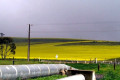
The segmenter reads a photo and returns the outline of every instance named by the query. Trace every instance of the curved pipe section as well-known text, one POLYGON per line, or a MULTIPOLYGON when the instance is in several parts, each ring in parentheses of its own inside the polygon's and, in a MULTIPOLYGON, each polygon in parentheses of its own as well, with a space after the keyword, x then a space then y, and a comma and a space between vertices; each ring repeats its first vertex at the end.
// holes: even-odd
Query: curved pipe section
POLYGON ((28 78, 35 77, 46 76, 55 74, 59 74, 61 69, 67 70, 71 68, 70 67, 64 64, 33 64, 29 65, 0 65, 0 80, 15 80, 17 78, 27 79, 28 78))
POLYGON ((80 74, 76 75, 75 75, 67 77, 60 79, 56 79, 59 80, 85 80, 85 79, 84 75, 80 74))

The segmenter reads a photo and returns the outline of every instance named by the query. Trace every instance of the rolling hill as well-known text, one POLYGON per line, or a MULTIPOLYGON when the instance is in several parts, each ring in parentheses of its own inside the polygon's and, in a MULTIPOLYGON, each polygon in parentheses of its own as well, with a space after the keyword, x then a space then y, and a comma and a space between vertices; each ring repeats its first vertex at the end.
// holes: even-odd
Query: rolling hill
MULTIPOLYGON (((75 39, 70 39, 54 38, 31 38, 31 55, 30 53, 31 58, 35 58, 48 59, 55 59, 56 54, 58 55, 58 59, 67 60, 65 59, 74 60, 88 60, 98 58, 99 60, 115 58, 120 57, 120 42, 107 41, 95 40, 91 40, 75 39)), ((13 38, 17 46, 16 53, 15 57, 18 58, 26 58, 27 56, 27 38, 13 38)))

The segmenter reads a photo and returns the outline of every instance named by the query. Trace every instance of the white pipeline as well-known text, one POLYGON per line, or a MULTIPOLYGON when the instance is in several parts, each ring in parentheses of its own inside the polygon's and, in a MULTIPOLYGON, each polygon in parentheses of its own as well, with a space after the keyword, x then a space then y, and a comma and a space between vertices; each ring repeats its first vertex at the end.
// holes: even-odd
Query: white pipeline
POLYGON ((59 74, 61 69, 66 69, 66 70, 70 69, 70 67, 64 64, 33 64, 31 65, 0 65, 0 80, 16 80, 18 78, 22 78, 22 79, 34 77, 46 76, 55 74, 59 74))

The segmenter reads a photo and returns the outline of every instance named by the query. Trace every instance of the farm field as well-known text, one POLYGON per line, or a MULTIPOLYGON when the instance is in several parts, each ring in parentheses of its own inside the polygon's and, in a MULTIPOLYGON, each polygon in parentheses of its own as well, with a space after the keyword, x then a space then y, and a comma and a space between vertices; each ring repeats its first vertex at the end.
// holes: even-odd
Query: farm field
MULTIPOLYGON (((90 60, 90 59, 92 60, 96 58, 99 60, 109 59, 113 58, 117 58, 120 57, 120 42, 101 41, 89 40, 72 39, 47 39, 49 38, 44 39, 34 38, 35 39, 31 39, 31 52, 30 54, 31 58, 49 59, 56 59, 55 57, 57 53, 58 57, 58 60, 90 60)), ((22 38, 17 38, 17 40, 15 39, 16 44, 17 46, 15 58, 27 58, 27 39, 22 41, 23 40, 19 40, 22 38)))

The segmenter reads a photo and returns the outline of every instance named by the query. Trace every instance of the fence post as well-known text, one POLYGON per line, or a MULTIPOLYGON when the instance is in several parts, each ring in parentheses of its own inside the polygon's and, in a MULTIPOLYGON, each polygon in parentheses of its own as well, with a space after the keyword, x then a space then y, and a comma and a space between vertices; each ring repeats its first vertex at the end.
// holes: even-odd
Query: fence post
POLYGON ((47 60, 47 64, 49 64, 49 60, 47 60))
POLYGON ((13 66, 14 64, 14 56, 13 58, 13 66))
POLYGON ((95 62, 97 65, 97 58, 95 58, 95 62))
POLYGON ((115 58, 115 62, 116 64, 116 60, 115 58))
POLYGON ((116 68, 116 63, 114 61, 114 71, 116 68))
POLYGON ((89 63, 90 65, 91 62, 91 58, 89 63))
POLYGON ((34 57, 34 61, 35 63, 35 59, 34 57))
POLYGON ((75 62, 78 63, 78 60, 75 62))
POLYGON ((103 59, 103 64, 105 62, 103 59))
POLYGON ((100 64, 98 64, 98 72, 100 69, 100 64))
POLYGON ((40 61, 40 56, 39 58, 39 63, 40 61))
POLYGON ((72 62, 73 64, 73 59, 72 62))
POLYGON ((84 63, 86 64, 86 60, 84 63))

